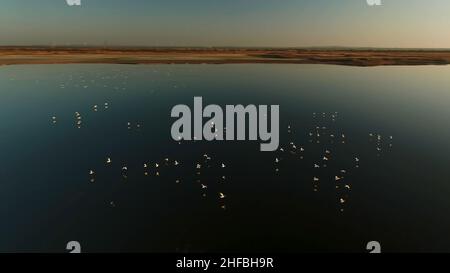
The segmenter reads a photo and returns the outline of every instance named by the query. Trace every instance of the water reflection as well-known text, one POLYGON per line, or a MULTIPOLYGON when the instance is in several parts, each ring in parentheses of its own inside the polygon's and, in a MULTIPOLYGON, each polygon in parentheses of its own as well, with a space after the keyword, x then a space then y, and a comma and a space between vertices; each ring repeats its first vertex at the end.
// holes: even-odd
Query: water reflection
POLYGON ((235 65, 218 66, 183 65, 118 66, 110 65, 3 66, 0 70, 0 111, 3 121, 0 125, 0 176, 1 186, 0 213, 7 221, 0 229, 0 251, 64 251, 62 245, 73 239, 88 242, 85 251, 331 251, 364 251, 364 245, 370 238, 387 243, 387 250, 448 250, 450 239, 445 231, 450 227, 448 199, 450 174, 447 165, 450 160, 450 128, 441 125, 449 122, 450 112, 443 102, 449 99, 449 68, 441 67, 355 68, 308 65, 235 65), (273 153, 260 153, 255 142, 228 142, 218 143, 173 141, 170 136, 170 110, 173 105, 192 101, 192 97, 200 95, 213 104, 280 104, 282 125, 280 149, 273 153))

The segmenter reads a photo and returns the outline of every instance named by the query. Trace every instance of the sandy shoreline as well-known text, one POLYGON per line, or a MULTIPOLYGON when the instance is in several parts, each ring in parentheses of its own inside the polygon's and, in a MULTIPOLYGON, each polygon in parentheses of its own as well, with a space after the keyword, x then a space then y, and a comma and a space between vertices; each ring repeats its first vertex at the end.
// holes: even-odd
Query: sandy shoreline
POLYGON ((354 66, 412 65, 450 65, 450 51, 446 50, 385 50, 321 49, 260 49, 218 48, 122 48, 52 47, 0 47, 0 65, 39 64, 204 64, 259 63, 267 63, 322 64, 328 64, 354 66))

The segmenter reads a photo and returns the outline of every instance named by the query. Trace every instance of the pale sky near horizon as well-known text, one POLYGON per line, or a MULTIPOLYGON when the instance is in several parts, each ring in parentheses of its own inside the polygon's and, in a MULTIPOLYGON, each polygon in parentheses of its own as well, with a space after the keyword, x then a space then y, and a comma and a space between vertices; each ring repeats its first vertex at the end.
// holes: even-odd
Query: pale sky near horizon
POLYGON ((0 45, 65 45, 74 44, 105 45, 174 46, 278 46, 282 47, 327 46, 450 48, 450 0, 382 0, 382 6, 371 7, 363 0, 81 0, 82 7, 69 7, 64 0, 0 0, 0 45))

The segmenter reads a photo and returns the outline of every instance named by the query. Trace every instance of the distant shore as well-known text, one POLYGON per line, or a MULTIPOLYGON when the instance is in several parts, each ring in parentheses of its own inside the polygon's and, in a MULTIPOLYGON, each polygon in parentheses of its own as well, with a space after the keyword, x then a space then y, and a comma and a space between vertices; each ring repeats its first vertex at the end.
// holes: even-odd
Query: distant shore
POLYGON ((214 64, 263 63, 286 64, 328 64, 352 66, 376 66, 399 65, 450 65, 450 50, 414 49, 284 49, 270 48, 266 49, 248 48, 169 48, 103 47, 0 47, 0 65, 41 64, 214 64))

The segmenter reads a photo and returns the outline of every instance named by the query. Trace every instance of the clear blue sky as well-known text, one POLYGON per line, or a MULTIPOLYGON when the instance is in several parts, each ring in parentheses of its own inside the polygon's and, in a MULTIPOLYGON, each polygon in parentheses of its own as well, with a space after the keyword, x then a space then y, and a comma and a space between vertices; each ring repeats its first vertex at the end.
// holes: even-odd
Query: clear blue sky
POLYGON ((450 0, 382 0, 382 7, 369 7, 365 0, 82 0, 82 7, 68 7, 65 0, 0 0, 0 45, 59 44, 78 44, 101 45, 105 43, 112 45, 185 46, 358 46, 385 47, 425 47, 450 48, 450 0))

